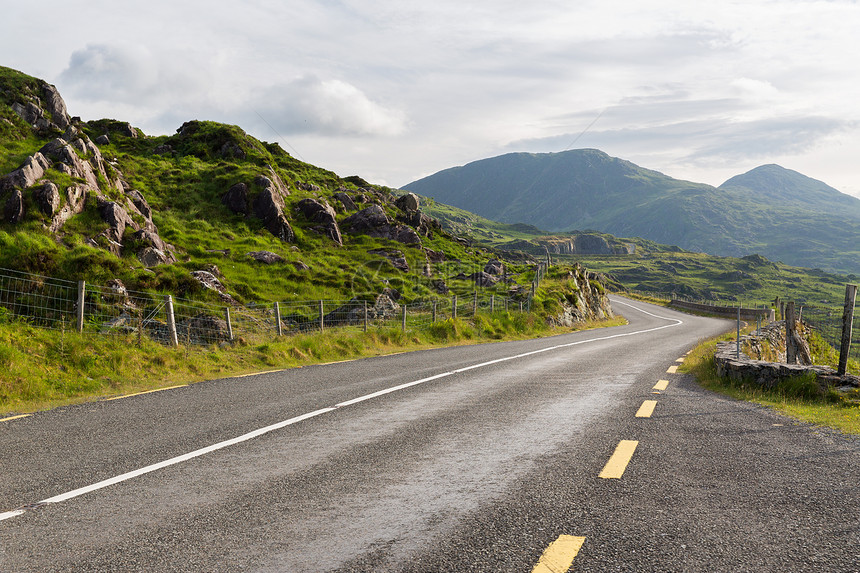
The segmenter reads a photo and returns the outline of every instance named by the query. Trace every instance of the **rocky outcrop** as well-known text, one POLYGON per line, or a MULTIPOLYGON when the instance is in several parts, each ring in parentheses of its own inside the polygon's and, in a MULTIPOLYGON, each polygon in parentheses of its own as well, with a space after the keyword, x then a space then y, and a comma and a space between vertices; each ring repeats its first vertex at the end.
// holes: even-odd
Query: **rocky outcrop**
POLYGON ((569 272, 568 279, 572 289, 559 301, 563 311, 553 317, 549 317, 549 323, 558 326, 572 327, 576 324, 592 320, 601 320, 613 317, 611 304, 605 293, 605 287, 600 281, 600 277, 596 275, 591 275, 578 266, 569 272))
POLYGON ((397 269, 403 272, 409 272, 410 268, 409 265, 402 252, 397 250, 390 250, 379 249, 368 251, 368 254, 380 256, 387 260, 397 269))
POLYGON ((217 293, 223 302, 230 304, 239 304, 233 297, 228 294, 226 289, 213 272, 206 270, 191 271, 191 276, 206 289, 211 290, 217 293))
POLYGON ((226 206, 234 213, 243 215, 247 215, 248 211, 248 187, 245 183, 239 182, 230 187, 226 193, 221 198, 222 203, 226 206))
POLYGON ((343 191, 339 191, 333 195, 333 199, 340 203, 343 209, 347 211, 353 211, 357 210, 357 206, 351 197, 347 193, 343 191))
POLYGON ((351 234, 363 234, 373 237, 387 239, 407 244, 420 244, 420 237, 413 229, 405 225, 395 223, 390 220, 381 206, 374 204, 344 219, 343 225, 351 234))
POLYGON ((336 211, 326 202, 313 199, 303 199, 297 203, 296 209, 303 214, 305 218, 312 222, 318 224, 311 228, 317 232, 326 236, 339 245, 343 245, 341 232, 336 219, 336 211))
POLYGON ((411 192, 402 196, 395 200, 395 206, 407 213, 415 212, 419 210, 420 206, 420 201, 418 196, 411 192))
POLYGON ((295 235, 288 221, 283 212, 284 206, 283 199, 272 184, 262 190, 255 198, 253 204, 253 212, 263 223, 269 232, 284 242, 293 242, 295 239, 295 235))

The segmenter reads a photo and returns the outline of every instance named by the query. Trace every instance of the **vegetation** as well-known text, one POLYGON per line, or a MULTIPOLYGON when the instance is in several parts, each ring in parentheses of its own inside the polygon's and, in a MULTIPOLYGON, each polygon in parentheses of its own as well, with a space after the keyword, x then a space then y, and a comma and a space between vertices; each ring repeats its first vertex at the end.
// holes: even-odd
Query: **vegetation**
MULTIPOLYGON (((856 390, 842 395, 833 389, 822 389, 812 376, 803 376, 787 380, 772 389, 765 389, 751 382, 735 382, 720 378, 717 374, 713 358, 717 341, 734 339, 734 334, 728 334, 702 343, 688 355, 680 370, 694 374, 704 388, 738 399, 754 402, 774 409, 782 413, 806 422, 836 429, 845 433, 860 435, 860 393, 856 390)), ((851 366, 857 370, 856 363, 851 366)))
MULTIPOLYGON (((146 339, 139 340, 135 337, 81 335, 75 332, 46 330, 21 322, 0 319, 0 368, 5 373, 0 379, 0 417, 78 402, 241 374, 434 347, 551 335, 572 330, 550 327, 538 314, 498 311, 491 314, 482 312, 475 318, 446 319, 419 330, 394 327, 366 332, 356 329, 341 329, 227 346, 183 346, 171 348, 146 339)), ((618 318, 601 324, 586 323, 577 326, 574 330, 621 324, 623 319, 618 318)))
POLYGON ((582 149, 548 154, 513 153, 446 170, 407 185, 406 189, 505 223, 523 223, 555 232, 567 232, 573 229, 596 229, 624 237, 637 236, 691 250, 736 257, 759 253, 775 261, 845 273, 860 274, 860 251, 854 239, 860 232, 860 201, 813 179, 775 165, 761 166, 718 187, 678 180, 593 149, 582 149))

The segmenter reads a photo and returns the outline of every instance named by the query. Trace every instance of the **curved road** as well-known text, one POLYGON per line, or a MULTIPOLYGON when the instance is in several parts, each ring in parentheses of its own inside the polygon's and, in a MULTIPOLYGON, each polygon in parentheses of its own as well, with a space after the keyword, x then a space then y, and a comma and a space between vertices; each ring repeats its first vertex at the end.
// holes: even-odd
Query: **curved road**
POLYGON ((860 571, 859 441, 797 424, 757 406, 725 399, 699 389, 688 377, 666 371, 699 340, 732 328, 732 322, 685 315, 663 308, 613 297, 614 309, 627 317, 629 325, 527 341, 454 347, 207 382, 171 390, 65 408, 0 423, 0 572, 54 571, 564 571, 572 562, 574 571, 860 571))

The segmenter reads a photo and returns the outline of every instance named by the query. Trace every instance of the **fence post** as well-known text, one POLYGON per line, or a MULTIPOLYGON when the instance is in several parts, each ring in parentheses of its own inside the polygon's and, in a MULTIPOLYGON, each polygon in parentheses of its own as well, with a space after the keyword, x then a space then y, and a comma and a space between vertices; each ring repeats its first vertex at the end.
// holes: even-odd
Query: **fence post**
POLYGON ((739 304, 737 311, 737 326, 736 349, 736 359, 740 361, 740 337, 741 325, 740 327, 741 319, 740 321, 741 315, 741 310, 739 304))
POLYGON ((233 331, 230 310, 229 306, 224 308, 225 314, 225 319, 227 328, 228 338, 231 342, 234 340, 234 335, 233 331))
POLYGON ((76 308, 77 317, 76 328, 79 333, 83 331, 84 320, 85 294, 86 285, 85 281, 78 281, 78 289, 77 310, 76 308))
POLYGON ((853 317, 858 285, 847 284, 846 289, 845 302, 843 312, 843 325, 840 349, 839 363, 837 371, 837 375, 842 376, 846 373, 848 356, 849 354, 853 329, 853 317))
POLYGON ((519 301, 519 311, 522 312, 523 310, 523 302, 521 301, 519 301))
POLYGON ((402 306, 403 311, 402 314, 402 331, 404 332, 406 331, 407 309, 407 305, 405 302, 402 306))
POLYGON ((319 304, 319 311, 320 315, 319 320, 320 332, 323 332, 325 327, 324 322, 324 301, 320 299, 319 304))
POLYGON ((364 314, 363 312, 364 320, 364 332, 368 332, 368 315, 367 300, 363 301, 363 306, 364 314))
POLYGON ((176 327, 174 310, 172 296, 170 295, 165 295, 165 303, 167 315, 168 331, 169 340, 168 341, 171 346, 175 347, 179 346, 177 330, 176 327))
POLYGON ((787 303, 785 311, 786 339, 786 362, 789 364, 796 364, 797 356, 794 340, 795 320, 795 303, 792 301, 787 303))
POLYGON ((432 321, 434 324, 437 320, 437 301, 435 300, 433 301, 432 314, 432 321))
POLYGON ((473 304, 473 316, 477 316, 478 302, 478 294, 477 289, 474 293, 473 304))
POLYGON ((457 296, 455 293, 452 298, 452 316, 455 320, 457 317, 457 296))
POLYGON ((281 321, 281 317, 279 307, 279 303, 274 301, 273 306, 276 328, 276 332, 279 337, 283 335, 283 333, 281 321))
POLYGON ((492 314, 495 310, 495 305, 494 294, 491 295, 490 304, 490 311, 492 314))

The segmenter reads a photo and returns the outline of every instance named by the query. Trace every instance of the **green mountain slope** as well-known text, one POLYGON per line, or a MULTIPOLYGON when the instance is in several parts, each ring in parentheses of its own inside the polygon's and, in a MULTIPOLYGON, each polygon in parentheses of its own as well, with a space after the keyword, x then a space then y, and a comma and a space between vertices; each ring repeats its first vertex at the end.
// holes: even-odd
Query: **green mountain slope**
MULTIPOLYGON (((263 300, 343 300, 354 297, 370 301, 387 287, 407 301, 434 296, 446 289, 473 292, 475 282, 458 278, 482 270, 494 252, 460 243, 414 205, 400 205, 392 189, 370 184, 357 176, 343 178, 332 172, 297 160, 275 144, 258 141, 236 126, 204 121, 186 121, 174 135, 150 137, 120 120, 83 121, 69 116, 55 87, 15 70, 0 68, 0 267, 72 280, 84 279, 100 285, 119 279, 129 290, 166 291, 182 297, 218 301, 227 297, 242 304, 263 300), (209 288, 197 277, 202 271, 216 276, 225 289, 221 294, 209 288)), ((529 267, 512 264, 509 271, 522 283, 530 282, 529 267)), ((517 287, 500 281, 486 291, 508 296, 517 287)))
POLYGON ((756 253, 794 265, 817 267, 840 272, 860 272, 860 258, 857 243, 860 232, 860 201, 798 173, 774 165, 761 167, 715 188, 708 185, 678 180, 589 148, 549 154, 509 154, 448 169, 407 185, 403 188, 505 223, 521 222, 552 231, 595 229, 618 236, 636 236, 690 250, 735 257, 756 253))

